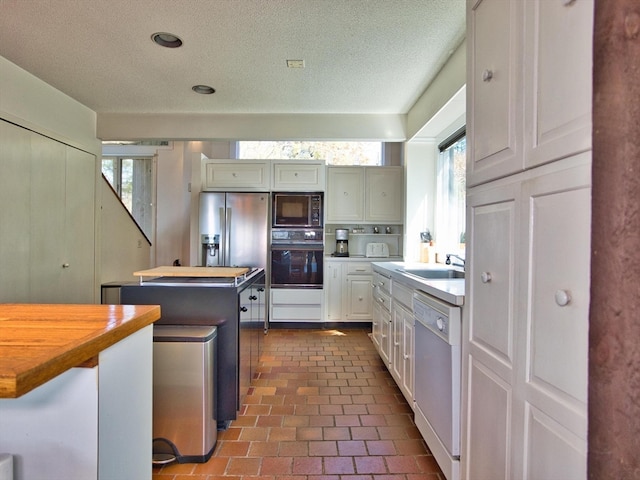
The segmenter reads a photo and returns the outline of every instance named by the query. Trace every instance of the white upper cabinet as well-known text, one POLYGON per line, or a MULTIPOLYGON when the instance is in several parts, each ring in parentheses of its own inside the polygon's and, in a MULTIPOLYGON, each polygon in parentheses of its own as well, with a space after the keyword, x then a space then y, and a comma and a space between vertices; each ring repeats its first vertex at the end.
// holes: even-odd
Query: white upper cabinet
POLYGON ((365 193, 366 197, 365 206, 365 221, 385 223, 402 223, 404 216, 404 171, 402 167, 365 167, 365 193))
POLYGON ((326 223, 357 222, 363 221, 364 217, 364 171, 363 167, 328 167, 326 205, 327 205, 326 216, 326 223))
POLYGON ((468 61, 467 129, 473 131, 473 135, 468 135, 467 185, 472 186, 521 170, 523 166, 521 154, 522 109, 520 64, 522 31, 520 18, 523 3, 515 0, 469 0, 467 16, 468 61))
POLYGON ((327 188, 327 204, 326 223, 377 223, 402 224, 404 216, 404 171, 402 167, 357 167, 328 167, 327 188))
POLYGON ((527 33, 524 52, 525 132, 525 157, 526 167, 531 167, 591 149, 592 49, 585 47, 591 44, 593 28, 593 3, 589 1, 566 1, 526 0, 525 5, 526 24, 524 29, 527 33))
POLYGON ((298 163, 291 161, 286 162, 273 163, 273 181, 272 186, 274 191, 324 191, 326 180, 326 168, 323 162, 312 162, 298 163))
POLYGON ((254 160, 213 160, 207 159, 202 161, 202 190, 205 191, 269 191, 271 184, 271 165, 268 161, 254 160))

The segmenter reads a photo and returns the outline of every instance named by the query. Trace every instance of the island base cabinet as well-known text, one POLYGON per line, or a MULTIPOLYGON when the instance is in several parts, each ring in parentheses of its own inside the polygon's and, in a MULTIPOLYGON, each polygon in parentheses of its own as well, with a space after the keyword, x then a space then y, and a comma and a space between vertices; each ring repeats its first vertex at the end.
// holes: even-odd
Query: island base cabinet
POLYGON ((0 399, 0 451, 13 454, 14 480, 45 480, 49 479, 86 480, 90 479, 107 480, 133 479, 150 480, 152 475, 151 461, 152 433, 152 326, 150 325, 100 353, 98 366, 91 368, 73 368, 19 398, 0 399))

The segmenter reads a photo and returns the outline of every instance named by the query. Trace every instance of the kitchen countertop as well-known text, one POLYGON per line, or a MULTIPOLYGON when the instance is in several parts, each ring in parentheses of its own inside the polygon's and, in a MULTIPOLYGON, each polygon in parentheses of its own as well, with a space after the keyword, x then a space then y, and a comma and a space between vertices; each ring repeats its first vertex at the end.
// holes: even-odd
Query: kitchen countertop
POLYGON ((451 268, 447 265, 431 263, 416 263, 398 262, 395 261, 391 262, 373 262, 374 271, 381 270, 392 278, 397 280, 414 289, 420 290, 450 304, 460 306, 464 304, 465 290, 465 280, 461 278, 455 279, 425 279, 412 275, 401 272, 398 269, 434 269, 451 268))
POLYGON ((73 367, 82 366, 96 366, 97 354, 160 318, 160 307, 151 305, 141 306, 110 305, 18 304, 0 304, 0 398, 16 398, 34 389, 73 367))
POLYGON ((397 256, 381 257, 367 257, 364 255, 351 255, 348 257, 333 256, 329 254, 324 256, 326 260, 352 262, 359 261, 378 262, 382 262, 393 261, 397 262, 402 260, 402 257, 397 256))

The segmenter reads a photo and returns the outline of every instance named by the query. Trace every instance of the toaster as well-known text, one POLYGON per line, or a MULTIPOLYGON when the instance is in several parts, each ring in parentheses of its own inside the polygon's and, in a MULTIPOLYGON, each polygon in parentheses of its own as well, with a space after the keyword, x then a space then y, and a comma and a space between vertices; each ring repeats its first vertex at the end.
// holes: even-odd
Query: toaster
POLYGON ((366 257, 389 257, 389 249, 387 244, 383 242, 379 243, 368 243, 366 246, 366 257))

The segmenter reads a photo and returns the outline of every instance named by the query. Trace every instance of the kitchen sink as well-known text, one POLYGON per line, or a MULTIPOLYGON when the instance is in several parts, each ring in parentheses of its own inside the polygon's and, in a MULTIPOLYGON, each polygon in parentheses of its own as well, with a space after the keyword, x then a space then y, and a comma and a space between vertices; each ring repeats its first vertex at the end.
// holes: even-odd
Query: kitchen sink
POLYGON ((420 277, 426 279, 462 279, 466 277, 464 271, 450 268, 415 269, 411 268, 406 269, 402 267, 401 269, 397 269, 399 272, 420 277))

